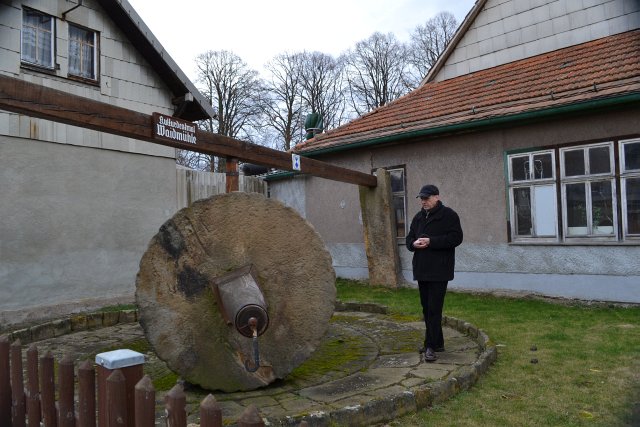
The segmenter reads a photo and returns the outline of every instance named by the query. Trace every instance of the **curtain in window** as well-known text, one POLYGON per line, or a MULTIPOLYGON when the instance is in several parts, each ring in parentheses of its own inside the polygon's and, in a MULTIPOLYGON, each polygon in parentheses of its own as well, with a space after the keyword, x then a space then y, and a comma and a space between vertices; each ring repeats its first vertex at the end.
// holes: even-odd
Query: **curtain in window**
POLYGON ((74 26, 69 26, 69 73, 75 75, 91 79, 95 79, 94 48, 94 33, 74 26))
POLYGON ((53 22, 52 17, 33 11, 25 10, 23 16, 22 43, 22 60, 31 63, 47 67, 52 68, 53 64, 52 39, 53 22))

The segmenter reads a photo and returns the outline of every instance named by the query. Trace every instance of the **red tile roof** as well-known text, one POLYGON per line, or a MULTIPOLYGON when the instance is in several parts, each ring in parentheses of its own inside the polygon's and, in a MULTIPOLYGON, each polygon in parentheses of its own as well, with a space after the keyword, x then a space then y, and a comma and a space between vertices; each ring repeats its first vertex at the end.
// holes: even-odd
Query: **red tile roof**
POLYGON ((640 30, 634 30, 487 69, 443 81, 427 83, 408 94, 345 125, 319 135, 296 146, 294 152, 307 153, 337 147, 346 148, 350 145, 400 138, 408 133, 423 132, 440 128, 445 131, 453 125, 466 124, 531 112, 633 94, 640 95, 640 30))

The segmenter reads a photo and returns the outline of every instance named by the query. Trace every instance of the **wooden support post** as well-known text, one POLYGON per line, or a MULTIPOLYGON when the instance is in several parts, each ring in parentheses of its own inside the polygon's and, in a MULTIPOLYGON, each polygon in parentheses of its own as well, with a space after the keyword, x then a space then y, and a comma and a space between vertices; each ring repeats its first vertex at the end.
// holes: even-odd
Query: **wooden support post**
POLYGON ((40 427, 41 417, 40 397, 39 386, 38 363, 38 350, 36 344, 32 344, 27 351, 27 373, 28 377, 27 390, 27 409, 28 427, 40 427))
POLYGON ((239 191, 239 178, 238 163, 238 159, 232 158, 226 158, 226 193, 230 193, 235 191, 239 191))

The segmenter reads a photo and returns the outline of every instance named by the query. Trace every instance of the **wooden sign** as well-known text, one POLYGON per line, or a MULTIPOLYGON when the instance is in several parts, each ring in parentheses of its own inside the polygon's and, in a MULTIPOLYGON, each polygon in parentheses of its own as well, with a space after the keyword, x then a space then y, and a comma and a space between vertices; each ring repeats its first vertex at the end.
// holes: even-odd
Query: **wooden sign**
POLYGON ((153 113, 152 116, 153 139, 159 139, 193 144, 197 144, 196 131, 196 126, 194 123, 158 113, 153 113))

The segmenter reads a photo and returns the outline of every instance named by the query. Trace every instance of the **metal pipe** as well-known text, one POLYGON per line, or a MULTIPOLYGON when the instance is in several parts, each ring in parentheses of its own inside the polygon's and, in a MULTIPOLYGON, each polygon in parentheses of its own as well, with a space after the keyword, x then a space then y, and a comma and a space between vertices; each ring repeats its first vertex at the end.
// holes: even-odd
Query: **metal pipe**
POLYGON ((78 0, 78 1, 77 5, 66 11, 62 13, 62 20, 66 20, 66 15, 70 12, 81 6, 82 6, 82 4, 83 0, 78 0))

